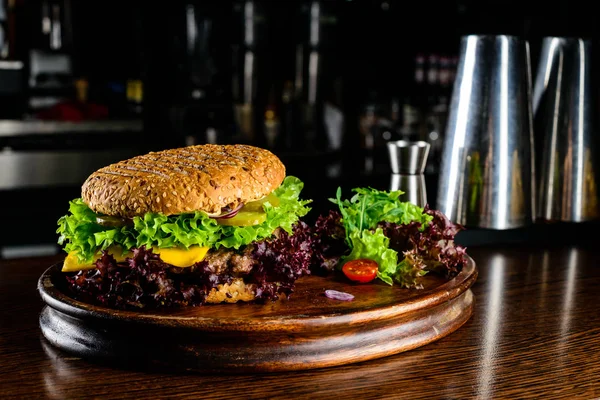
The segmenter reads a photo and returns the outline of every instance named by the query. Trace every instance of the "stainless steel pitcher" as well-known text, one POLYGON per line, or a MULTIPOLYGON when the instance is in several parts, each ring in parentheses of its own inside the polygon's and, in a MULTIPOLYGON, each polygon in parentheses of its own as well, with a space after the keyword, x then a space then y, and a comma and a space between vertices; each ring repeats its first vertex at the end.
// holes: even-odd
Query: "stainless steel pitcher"
POLYGON ((458 69, 453 91, 441 163, 436 207, 446 214, 449 219, 469 227, 479 227, 493 229, 512 229, 532 224, 535 213, 535 176, 531 97, 531 74, 529 44, 520 38, 503 35, 469 35, 461 38, 458 69))
POLYGON ((597 164, 594 155, 594 130, 592 113, 596 111, 593 106, 593 87, 591 83, 591 45, 589 41, 578 38, 546 37, 543 41, 535 82, 533 98, 534 128, 537 136, 542 139, 540 163, 539 200, 536 217, 541 220, 554 221, 581 222, 599 218, 597 164))

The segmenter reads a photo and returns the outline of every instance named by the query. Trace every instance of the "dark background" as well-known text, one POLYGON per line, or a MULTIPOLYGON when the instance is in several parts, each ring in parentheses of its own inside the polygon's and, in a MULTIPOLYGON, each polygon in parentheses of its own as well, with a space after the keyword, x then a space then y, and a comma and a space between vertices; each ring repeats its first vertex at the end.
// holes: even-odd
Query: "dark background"
MULTIPOLYGON (((327 209, 337 186, 348 188, 363 185, 385 188, 390 183, 386 155, 376 148, 364 149, 358 124, 367 104, 373 104, 381 115, 388 115, 391 99, 406 101, 418 97, 413 80, 416 54, 457 55, 461 36, 471 34, 505 34, 518 36, 530 42, 534 72, 543 36, 571 36, 589 38, 595 49, 598 34, 593 2, 464 1, 320 0, 320 42, 309 46, 310 9, 314 1, 252 1, 255 12, 254 44, 245 44, 244 1, 184 1, 154 2, 105 0, 101 2, 64 0, 2 0, 5 10, 2 24, 10 49, 4 60, 23 62, 19 75, 0 69, 0 121, 44 121, 48 124, 57 123, 53 133, 41 135, 28 125, 21 133, 0 132, 0 147, 31 152, 89 152, 91 160, 98 150, 125 149, 135 153, 215 140, 220 143, 245 142, 265 146, 264 111, 273 110, 280 119, 279 137, 272 149, 286 163, 288 174, 298 176, 306 182, 305 197, 315 199, 313 217, 327 209), (307 53, 312 50, 321 56, 315 112, 312 118, 303 118, 295 107, 282 101, 285 81, 295 81, 296 50, 301 43, 305 47, 304 78, 308 72, 307 53), (255 58, 253 77, 255 87, 252 100, 255 136, 251 139, 243 136, 234 115, 234 104, 240 104, 239 84, 232 77, 243 75, 243 51, 251 50, 255 58), (30 86, 30 70, 33 50, 66 56, 73 66, 54 89, 30 86), (338 108, 344 116, 342 148, 331 149, 324 133, 322 107, 326 102, 338 108), (61 26, 61 47, 53 49, 42 27, 44 9, 57 4, 61 26), (82 106, 75 101, 75 80, 84 79, 88 84, 86 107, 98 107, 102 112, 74 120, 65 110, 82 106), (186 14, 193 11, 199 39, 193 52, 188 51, 186 14), (139 121, 141 129, 102 130, 101 124, 112 121, 139 121), (126 96, 128 79, 143 82, 142 101, 133 101, 126 96), (60 99, 49 111, 33 107, 30 100, 36 96, 60 99), (71 133, 62 132, 64 121, 81 125, 71 133), (365 158, 374 158, 375 170, 365 170, 365 158), (100 123, 93 133, 82 122, 100 123), (207 128, 214 128, 217 136, 207 137, 207 128), (19 82, 18 88, 6 89, 13 82, 19 82)), ((9 229, 1 229, 0 246, 55 242, 56 219, 67 211, 67 200, 79 196, 80 186, 85 176, 103 165, 64 165, 64 169, 81 169, 81 177, 58 184, 30 186, 25 182, 0 189, 2 220, 9 229)), ((435 199, 437 176, 435 171, 427 175, 429 198, 435 199)), ((296 97, 298 108, 307 102, 306 86, 296 97)))

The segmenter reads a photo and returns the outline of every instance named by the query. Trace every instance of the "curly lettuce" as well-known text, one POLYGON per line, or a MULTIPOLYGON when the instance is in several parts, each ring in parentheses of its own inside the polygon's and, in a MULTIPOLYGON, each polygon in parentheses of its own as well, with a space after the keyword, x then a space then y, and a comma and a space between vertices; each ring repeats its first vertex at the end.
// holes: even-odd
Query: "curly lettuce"
POLYGON ((58 244, 62 245, 67 253, 75 252, 81 262, 90 262, 97 258, 100 251, 116 245, 124 249, 144 246, 149 247, 156 246, 160 248, 182 247, 186 248, 195 245, 217 248, 223 247, 238 249, 253 242, 269 238, 277 228, 281 228, 289 234, 293 233, 293 225, 310 211, 308 205, 312 200, 300 200, 300 194, 304 185, 300 179, 289 175, 284 180, 281 186, 273 192, 280 201, 276 207, 267 201, 262 205, 267 215, 266 221, 258 225, 238 227, 220 225, 205 213, 198 211, 190 213, 168 216, 156 213, 147 213, 133 218, 133 226, 105 227, 95 222, 98 214, 91 210, 80 198, 70 201, 69 213, 58 220, 58 244))

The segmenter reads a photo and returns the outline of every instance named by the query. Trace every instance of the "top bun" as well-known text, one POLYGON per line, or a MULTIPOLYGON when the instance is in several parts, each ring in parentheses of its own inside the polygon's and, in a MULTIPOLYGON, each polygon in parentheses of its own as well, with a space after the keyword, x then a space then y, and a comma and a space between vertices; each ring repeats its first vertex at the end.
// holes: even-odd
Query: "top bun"
POLYGON ((267 150, 247 145, 219 145, 205 144, 149 153, 106 166, 91 174, 82 186, 82 200, 94 211, 103 214, 128 218, 135 216, 141 216, 148 212, 160 213, 166 215, 203 211, 210 215, 220 214, 223 208, 234 208, 241 204, 260 199, 280 186, 286 174, 285 167, 276 155, 267 150))

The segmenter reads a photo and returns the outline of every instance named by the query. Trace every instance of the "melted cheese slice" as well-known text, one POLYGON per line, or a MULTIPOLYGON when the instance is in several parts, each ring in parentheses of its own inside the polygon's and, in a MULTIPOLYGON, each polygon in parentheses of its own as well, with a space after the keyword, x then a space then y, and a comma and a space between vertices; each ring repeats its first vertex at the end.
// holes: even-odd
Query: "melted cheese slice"
POLYGON ((171 248, 161 249, 153 248, 154 252, 159 254, 163 262, 179 267, 189 267, 198 262, 202 261, 206 255, 209 249, 208 247, 192 246, 187 249, 171 248))
MULTIPOLYGON (((203 260, 209 249, 208 247, 192 246, 187 249, 172 248, 164 249, 153 248, 153 252, 158 254, 163 262, 182 268, 189 267, 203 260)), ((73 272, 95 268, 95 264, 83 263, 79 261, 76 252, 70 252, 63 263, 62 272, 73 272)), ((131 257, 132 253, 130 252, 121 253, 120 249, 113 249, 109 248, 108 253, 112 255, 117 262, 123 262, 127 257, 131 257)))

